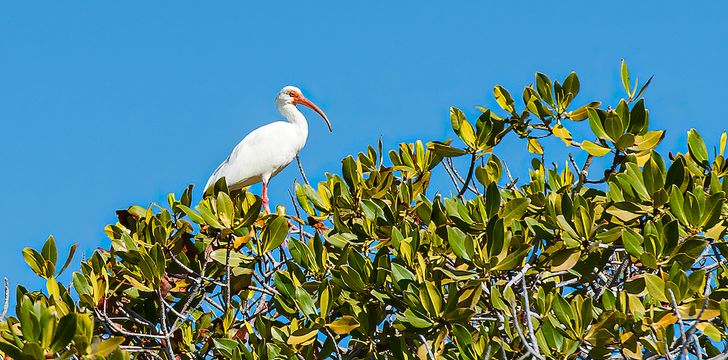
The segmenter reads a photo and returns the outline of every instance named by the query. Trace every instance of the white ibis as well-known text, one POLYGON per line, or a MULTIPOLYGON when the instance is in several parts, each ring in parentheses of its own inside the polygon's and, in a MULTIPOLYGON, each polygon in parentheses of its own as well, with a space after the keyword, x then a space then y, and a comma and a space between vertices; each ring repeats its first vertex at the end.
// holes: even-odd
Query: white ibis
POLYGON ((266 211, 270 213, 268 197, 268 183, 270 179, 284 169, 297 155, 304 146, 308 135, 308 124, 306 118, 295 105, 301 104, 315 110, 324 120, 332 132, 331 125, 325 113, 316 105, 304 97, 299 88, 292 86, 285 86, 277 96, 275 102, 277 108, 287 121, 277 121, 258 128, 249 133, 233 150, 229 157, 217 167, 205 186, 205 191, 221 178, 225 177, 226 184, 230 190, 240 189, 262 181, 262 203, 266 211))

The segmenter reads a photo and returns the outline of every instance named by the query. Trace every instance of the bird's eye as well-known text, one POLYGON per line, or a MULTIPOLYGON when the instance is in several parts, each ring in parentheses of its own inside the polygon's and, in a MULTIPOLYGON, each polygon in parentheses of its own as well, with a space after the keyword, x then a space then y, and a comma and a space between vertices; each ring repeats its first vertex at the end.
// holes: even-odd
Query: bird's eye
POLYGON ((296 97, 294 92, 290 92, 289 95, 289 96, 294 97, 296 97))

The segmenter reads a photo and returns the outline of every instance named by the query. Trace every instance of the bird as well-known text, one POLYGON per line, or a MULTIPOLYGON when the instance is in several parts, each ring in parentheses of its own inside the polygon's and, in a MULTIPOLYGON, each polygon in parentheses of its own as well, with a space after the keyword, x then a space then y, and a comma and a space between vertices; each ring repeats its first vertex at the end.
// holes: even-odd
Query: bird
POLYGON ((268 184, 271 178, 277 174, 293 161, 304 146, 308 136, 308 123, 305 117, 296 105, 303 105, 313 110, 321 116, 326 123, 330 132, 333 131, 327 115, 316 105, 305 97, 299 88, 292 86, 284 86, 275 98, 275 105, 280 113, 287 121, 278 121, 259 127, 248 134, 237 144, 225 161, 218 166, 209 178, 205 186, 205 192, 219 180, 224 177, 229 190, 238 190, 262 181, 262 204, 266 212, 270 213, 268 194, 268 184))

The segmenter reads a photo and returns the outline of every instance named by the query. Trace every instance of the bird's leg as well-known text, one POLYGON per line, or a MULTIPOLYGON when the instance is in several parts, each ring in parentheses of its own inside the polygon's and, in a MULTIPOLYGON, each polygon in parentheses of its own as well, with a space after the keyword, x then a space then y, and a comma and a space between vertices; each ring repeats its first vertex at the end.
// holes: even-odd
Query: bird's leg
POLYGON ((262 184, 262 204, 266 212, 270 214, 269 202, 268 197, 268 188, 267 181, 263 181, 262 184))

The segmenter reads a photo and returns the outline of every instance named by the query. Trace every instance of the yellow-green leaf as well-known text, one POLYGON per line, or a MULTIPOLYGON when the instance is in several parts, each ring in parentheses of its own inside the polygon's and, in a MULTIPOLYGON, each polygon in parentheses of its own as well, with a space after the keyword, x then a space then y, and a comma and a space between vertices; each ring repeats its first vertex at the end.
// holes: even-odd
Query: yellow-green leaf
POLYGON ((722 339, 722 335, 719 329, 718 329, 713 325, 709 322, 702 322, 697 324, 696 323, 696 328, 702 332, 703 334, 707 336, 712 340, 716 342, 720 341, 722 339))
POLYGON ((572 137, 569 131, 559 123, 557 123, 553 128, 553 134, 559 138, 568 146, 572 145, 571 144, 572 137))
POLYGON ((294 331, 288 339, 287 342, 290 345, 307 345, 311 343, 315 340, 316 336, 318 333, 318 329, 299 329, 294 331))
POLYGON ((533 138, 529 138, 528 141, 528 151, 533 154, 541 155, 544 154, 544 150, 538 140, 533 138))
POLYGON ((581 148, 586 151, 591 155, 599 157, 601 157, 605 155, 611 151, 611 149, 606 147, 601 146, 595 143, 588 141, 583 141, 581 145, 581 148))
POLYGON ((667 303, 668 300, 665 294, 665 283, 661 278, 656 275, 652 274, 644 274, 644 278, 647 290, 651 296, 661 302, 667 303))
POLYGON ((340 318, 326 325, 329 328, 334 332, 339 335, 348 334, 352 331, 360 326, 360 324, 353 316, 345 315, 340 318))
POLYGON ((494 87, 494 93, 496 101, 502 109, 510 113, 514 113, 515 111, 514 103, 513 99, 507 90, 501 86, 498 85, 494 87))
POLYGON ((622 58, 621 63, 621 78, 622 84, 625 90, 629 97, 631 95, 630 84, 630 78, 628 69, 625 61, 622 58))

